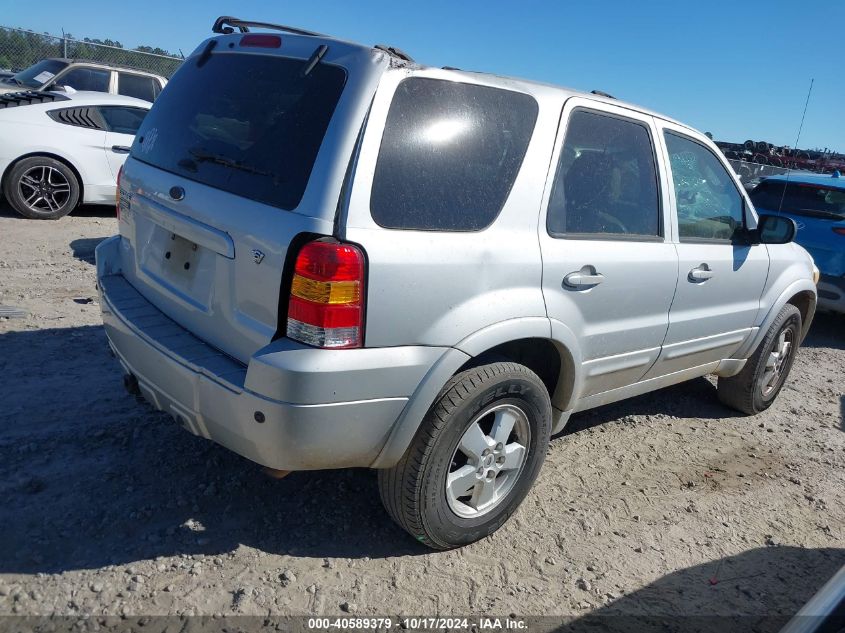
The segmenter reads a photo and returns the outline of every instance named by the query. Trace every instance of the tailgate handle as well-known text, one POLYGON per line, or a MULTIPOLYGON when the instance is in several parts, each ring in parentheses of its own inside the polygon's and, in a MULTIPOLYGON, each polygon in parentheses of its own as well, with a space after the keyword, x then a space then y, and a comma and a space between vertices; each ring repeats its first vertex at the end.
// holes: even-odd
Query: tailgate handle
MULTIPOLYGON (((228 233, 189 217, 174 211, 146 196, 140 196, 146 204, 138 205, 136 215, 138 211, 163 228, 198 245, 202 246, 230 259, 234 259, 235 255, 234 242, 228 233)), ((133 202, 133 209, 136 208, 133 202)))

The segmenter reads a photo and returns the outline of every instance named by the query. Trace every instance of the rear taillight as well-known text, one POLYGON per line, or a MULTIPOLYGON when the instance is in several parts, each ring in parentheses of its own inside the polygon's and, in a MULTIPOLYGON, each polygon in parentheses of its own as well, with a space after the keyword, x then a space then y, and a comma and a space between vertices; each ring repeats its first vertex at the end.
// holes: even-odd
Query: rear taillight
POLYGON ((840 226, 838 227, 832 227, 833 232, 837 233, 837 234, 845 236, 845 227, 840 226))
POLYGON ((319 241, 304 245, 297 256, 288 305, 287 337, 317 347, 340 349, 362 347, 363 337, 364 289, 364 255, 360 248, 353 245, 319 241))
POLYGON ((117 183, 115 196, 116 212, 116 216, 119 221, 120 219, 121 193, 120 185, 123 172, 123 166, 121 166, 118 173, 117 179, 117 183))

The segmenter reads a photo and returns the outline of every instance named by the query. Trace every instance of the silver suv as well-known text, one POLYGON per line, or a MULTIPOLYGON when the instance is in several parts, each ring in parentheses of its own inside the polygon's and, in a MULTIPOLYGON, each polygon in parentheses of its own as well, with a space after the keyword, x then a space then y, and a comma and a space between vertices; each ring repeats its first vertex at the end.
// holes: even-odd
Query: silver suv
POLYGON ((119 234, 97 248, 97 272, 106 332, 125 373, 125 385, 191 431, 275 470, 375 467, 385 508, 414 538, 434 548, 457 547, 491 534, 516 510, 539 473, 551 435, 561 431, 571 414, 707 374, 717 374, 720 400, 750 415, 768 408, 783 385, 815 310, 814 262, 792 239, 796 227, 788 218, 758 216, 719 150, 703 135, 673 120, 608 97, 491 75, 419 66, 395 48, 361 46, 291 28, 220 18, 210 38, 186 60, 156 102, 139 131, 119 183, 119 234), (269 27, 277 32, 251 32, 249 26, 269 27))

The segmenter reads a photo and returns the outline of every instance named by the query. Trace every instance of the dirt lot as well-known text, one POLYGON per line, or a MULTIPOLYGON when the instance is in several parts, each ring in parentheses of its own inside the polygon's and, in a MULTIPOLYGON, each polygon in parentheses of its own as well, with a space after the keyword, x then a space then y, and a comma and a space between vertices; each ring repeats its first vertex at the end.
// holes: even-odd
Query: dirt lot
POLYGON ((391 524, 379 505, 374 474, 365 470, 297 473, 281 481, 266 478, 257 466, 179 428, 122 391, 120 369, 107 350, 94 287, 93 248, 117 229, 109 210, 86 209, 58 222, 29 222, 0 207, 0 303, 28 309, 25 319, 0 319, 0 614, 401 614, 583 614, 596 613, 773 615, 793 613, 845 560, 845 318, 819 315, 781 396, 771 411, 753 418, 740 417, 717 403, 713 382, 702 379, 574 417, 565 433, 553 439, 540 480, 515 517, 492 538, 458 551, 432 554, 391 524))

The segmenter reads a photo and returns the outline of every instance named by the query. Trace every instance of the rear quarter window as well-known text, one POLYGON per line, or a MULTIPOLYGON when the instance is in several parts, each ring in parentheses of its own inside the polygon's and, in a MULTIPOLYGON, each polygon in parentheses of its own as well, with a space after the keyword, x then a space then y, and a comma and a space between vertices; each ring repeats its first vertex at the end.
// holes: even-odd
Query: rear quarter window
POLYGON ((527 94, 483 86, 417 77, 404 80, 399 84, 390 107, 375 170, 370 203, 372 216, 376 223, 385 228, 445 231, 478 231, 490 225, 503 208, 524 158, 538 114, 538 104, 527 94))

